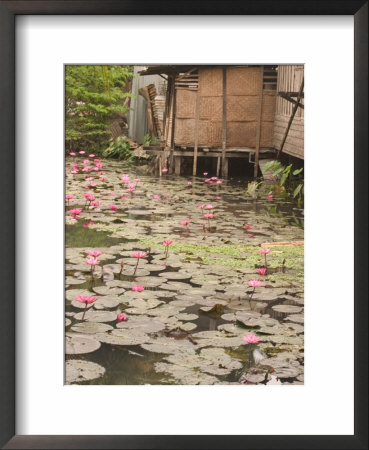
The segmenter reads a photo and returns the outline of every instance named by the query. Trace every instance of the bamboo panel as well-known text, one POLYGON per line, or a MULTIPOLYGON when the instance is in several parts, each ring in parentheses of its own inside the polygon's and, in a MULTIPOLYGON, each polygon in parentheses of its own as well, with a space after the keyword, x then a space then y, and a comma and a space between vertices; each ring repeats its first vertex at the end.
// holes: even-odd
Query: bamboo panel
POLYGON ((200 119, 205 119, 209 120, 222 121, 222 97, 200 97, 200 119))
POLYGON ((180 145, 194 145, 195 125, 195 119, 176 118, 175 134, 174 135, 175 144, 180 145))
POLYGON ((227 68, 227 95, 257 95, 259 90, 261 73, 260 67, 240 67, 236 68, 227 68))
POLYGON ((260 147, 272 147, 273 143, 274 122, 262 122, 261 127, 260 143, 260 147))
POLYGON ((181 89, 176 91, 176 118, 180 119, 185 118, 195 118, 196 102, 196 98, 197 92, 192 90, 186 89, 181 89))
POLYGON ((256 121, 257 117, 258 96, 235 96, 227 95, 227 122, 240 121, 256 121))
POLYGON ((222 142, 222 122, 220 121, 204 120, 200 120, 199 127, 199 145, 213 147, 220 147, 222 142))
POLYGON ((276 96, 275 92, 265 92, 264 90, 263 94, 262 109, 262 121, 269 121, 273 122, 275 117, 276 101, 276 96))
POLYGON ((255 147, 256 143, 256 121, 252 122, 227 122, 227 147, 255 147))
POLYGON ((200 90, 199 91, 201 96, 222 96, 222 68, 206 68, 199 70, 199 86, 200 90))

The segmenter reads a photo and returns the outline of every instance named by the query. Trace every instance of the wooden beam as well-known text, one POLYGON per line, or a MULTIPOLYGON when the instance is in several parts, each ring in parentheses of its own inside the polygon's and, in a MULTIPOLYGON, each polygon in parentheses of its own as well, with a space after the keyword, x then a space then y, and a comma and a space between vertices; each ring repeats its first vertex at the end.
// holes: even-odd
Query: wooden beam
POLYGON ((298 94, 297 98, 297 102, 294 106, 287 126, 284 136, 282 140, 280 148, 278 151, 277 155, 277 159, 279 159, 280 155, 283 150, 284 145, 286 141, 291 125, 295 115, 298 108, 298 105, 300 102, 304 87, 304 78, 303 76, 302 80, 298 94))
POLYGON ((200 93, 198 88, 196 96, 196 101, 195 122, 195 137, 194 148, 193 169, 193 176, 196 176, 197 172, 197 159, 198 151, 199 131, 200 107, 200 93))
POLYGON ((299 103, 286 93, 282 92, 279 92, 278 95, 282 98, 294 104, 303 109, 304 109, 304 105, 300 103, 299 103))
POLYGON ((264 68, 265 67, 261 66, 260 71, 260 78, 259 97, 258 102, 257 119, 256 142, 255 156, 254 169, 254 178, 256 178, 258 174, 259 162, 259 157, 260 145, 261 135, 262 117, 262 113, 263 91, 263 80, 264 68))
POLYGON ((226 68, 224 66, 222 70, 223 72, 223 97, 222 120, 222 177, 226 177, 226 171, 228 176, 228 164, 226 164, 226 140, 227 120, 227 116, 226 112, 227 104, 226 98, 227 94, 226 90, 227 78, 226 68))

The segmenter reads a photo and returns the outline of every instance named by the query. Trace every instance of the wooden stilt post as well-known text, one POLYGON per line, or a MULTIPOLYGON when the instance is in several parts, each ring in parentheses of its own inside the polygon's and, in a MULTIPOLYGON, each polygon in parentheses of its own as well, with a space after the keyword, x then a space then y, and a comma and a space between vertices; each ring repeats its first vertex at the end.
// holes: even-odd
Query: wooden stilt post
POLYGON ((278 151, 277 155, 277 159, 279 159, 280 155, 283 150, 284 145, 286 140, 293 120, 300 103, 302 97, 304 86, 304 78, 303 76, 300 88, 298 94, 296 102, 294 105, 288 124, 283 138, 281 144, 280 148, 278 151))
POLYGON ((220 159, 221 159, 219 155, 217 158, 217 163, 216 176, 219 177, 220 171, 220 159))
POLYGON ((226 95, 227 95, 226 90, 226 86, 227 80, 226 78, 227 74, 225 66, 223 69, 223 97, 222 120, 222 177, 227 177, 228 173, 226 175, 226 139, 227 117, 226 110, 227 106, 226 95))
POLYGON ((175 146, 174 140, 175 128, 176 106, 176 98, 175 79, 175 75, 173 75, 172 78, 172 112, 171 116, 172 116, 171 130, 171 134, 170 155, 170 173, 173 173, 174 157, 174 144, 175 146))
POLYGON ((261 66, 260 80, 259 97, 257 117, 257 126, 256 141, 255 150, 254 173, 254 178, 256 178, 258 174, 259 162, 259 157, 260 145, 261 135, 262 117, 262 113, 263 91, 263 86, 264 68, 265 67, 261 66))
POLYGON ((199 130, 200 109, 200 98, 199 85, 198 87, 196 99, 195 123, 195 136, 194 149, 193 170, 193 176, 196 176, 197 172, 197 158, 198 150, 199 130))

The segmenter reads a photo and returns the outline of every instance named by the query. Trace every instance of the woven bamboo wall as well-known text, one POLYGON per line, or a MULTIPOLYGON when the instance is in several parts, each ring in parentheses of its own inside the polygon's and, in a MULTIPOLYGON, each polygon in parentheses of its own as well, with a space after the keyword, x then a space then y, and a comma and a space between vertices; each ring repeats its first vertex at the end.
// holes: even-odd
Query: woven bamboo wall
MULTIPOLYGON (((304 158, 304 109, 298 108, 285 143, 283 148, 283 152, 299 158, 304 158)), ((279 66, 278 71, 278 78, 277 91, 288 92, 298 92, 300 88, 301 83, 304 72, 304 65, 288 65, 286 66, 279 66)), ((273 142, 275 148, 279 149, 290 117, 292 112, 293 107, 292 103, 278 96, 276 103, 276 107, 273 142)))
MULTIPOLYGON (((260 67, 229 67, 227 71, 227 148, 244 147, 254 148, 256 144, 258 103, 262 72, 260 67)), ((200 119, 199 126, 199 145, 214 148, 220 148, 222 144, 223 77, 222 68, 205 68, 199 70, 200 119)), ((194 146, 195 132, 196 90, 177 89, 175 135, 175 145, 194 146)), ((275 110, 275 91, 264 91, 262 107, 261 147, 272 147, 273 133, 275 110)))

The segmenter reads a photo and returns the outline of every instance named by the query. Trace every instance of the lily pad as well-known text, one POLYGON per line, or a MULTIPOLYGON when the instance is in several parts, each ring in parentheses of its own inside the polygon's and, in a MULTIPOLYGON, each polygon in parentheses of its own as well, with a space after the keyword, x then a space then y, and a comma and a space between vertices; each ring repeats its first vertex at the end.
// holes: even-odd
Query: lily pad
MULTIPOLYGON (((98 311, 88 310, 85 315, 84 320, 90 322, 111 322, 116 320, 116 314, 112 312, 108 311, 98 311)), ((77 320, 82 320, 83 314, 83 312, 79 312, 81 313, 78 313, 73 317, 77 320)))
POLYGON ((272 309, 277 312, 289 314, 296 314, 301 312, 302 311, 302 307, 295 306, 291 305, 286 305, 282 304, 284 305, 278 305, 272 306, 272 309))
POLYGON ((84 354, 93 352, 99 349, 101 345, 97 340, 91 338, 78 335, 73 336, 69 335, 66 335, 66 351, 65 349, 66 354, 84 354))
POLYGON ((105 368, 93 362, 86 361, 82 360, 68 360, 66 363, 66 384, 71 384, 81 382, 90 381, 102 377, 105 373, 105 368))
POLYGON ((71 330, 78 333, 87 334, 93 334, 100 333, 108 331, 113 330, 113 327, 109 325, 104 323, 94 322, 82 322, 76 324, 72 326, 71 330))

